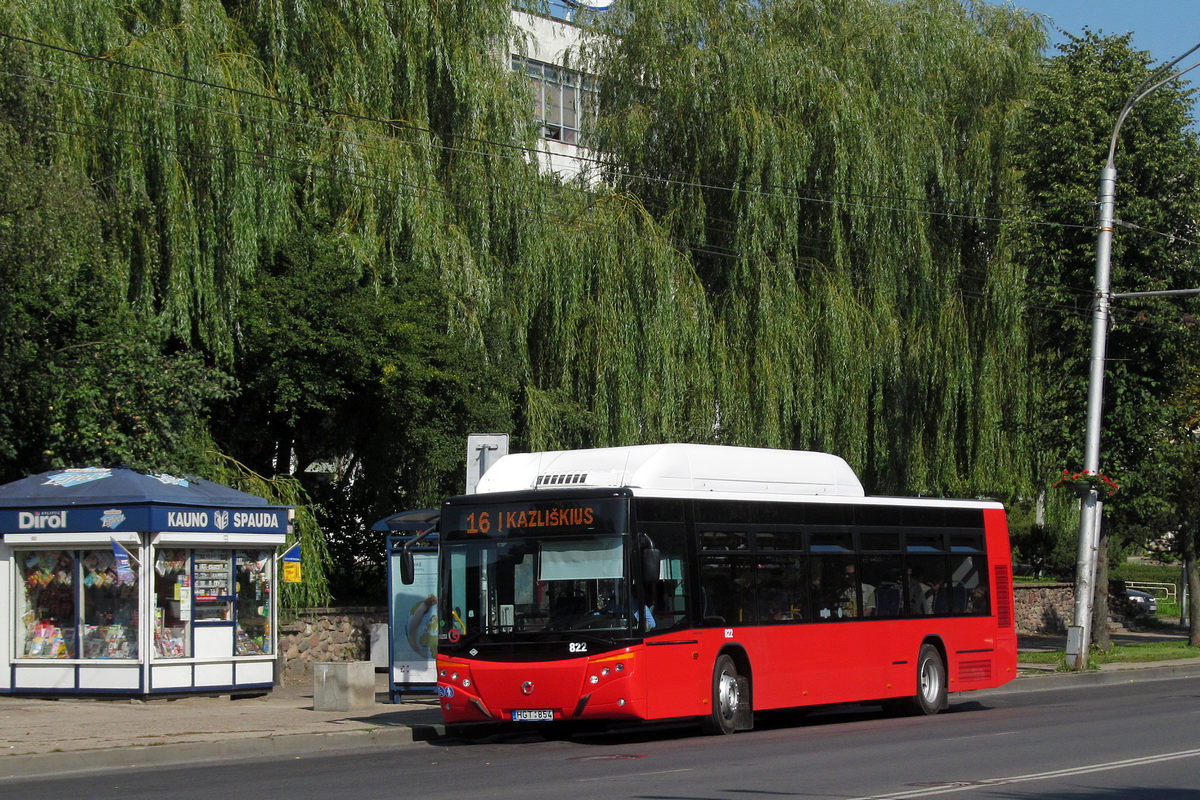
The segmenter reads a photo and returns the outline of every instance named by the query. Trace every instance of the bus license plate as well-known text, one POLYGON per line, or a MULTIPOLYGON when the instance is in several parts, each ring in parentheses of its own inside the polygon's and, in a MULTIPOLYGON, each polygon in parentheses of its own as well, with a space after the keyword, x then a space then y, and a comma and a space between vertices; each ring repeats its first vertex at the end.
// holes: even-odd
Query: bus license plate
POLYGON ((519 709, 511 711, 512 721, 517 722, 533 721, 534 722, 550 722, 554 721, 554 713, 552 709, 519 709))

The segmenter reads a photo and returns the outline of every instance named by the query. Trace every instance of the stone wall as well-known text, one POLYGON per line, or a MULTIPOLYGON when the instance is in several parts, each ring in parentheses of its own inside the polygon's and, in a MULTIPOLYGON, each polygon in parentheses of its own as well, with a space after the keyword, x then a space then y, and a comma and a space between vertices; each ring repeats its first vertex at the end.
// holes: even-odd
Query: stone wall
POLYGON ((371 624, 388 623, 387 607, 347 607, 286 610, 280 611, 278 651, 279 655, 279 683, 307 683, 313 680, 313 664, 323 662, 370 661, 371 624))
POLYGON ((1055 583, 1032 586, 1014 586, 1015 615, 1018 634, 1065 633, 1073 617, 1074 611, 1074 584, 1064 583, 1055 583))

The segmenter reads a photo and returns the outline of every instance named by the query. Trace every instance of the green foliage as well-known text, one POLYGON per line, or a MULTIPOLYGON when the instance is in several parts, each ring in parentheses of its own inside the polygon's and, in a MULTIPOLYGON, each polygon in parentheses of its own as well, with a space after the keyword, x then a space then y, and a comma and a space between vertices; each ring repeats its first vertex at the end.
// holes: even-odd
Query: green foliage
MULTIPOLYGON (((1190 645, 1184 641, 1168 641, 1122 645, 1115 645, 1107 650, 1093 649, 1089 655, 1088 670, 1096 670, 1102 664, 1141 663, 1200 657, 1200 648, 1190 645)), ((1052 652, 1022 653, 1019 658, 1020 662, 1032 664, 1058 664, 1058 671, 1072 671, 1065 663, 1065 653, 1061 651, 1052 652)))
POLYGON ((96 198, 85 177, 69 165, 41 161, 36 133, 22 126, 23 120, 12 118, 0 124, 0 278, 7 288, 0 305, 0 374, 9 390, 0 401, 0 473, 8 479, 51 468, 83 464, 122 464, 144 469, 184 469, 192 457, 186 444, 188 431, 200 425, 208 402, 226 395, 230 384, 224 373, 207 365, 200 354, 171 345, 155 320, 145 318, 123 301, 123 289, 106 259, 96 198))
POLYGON ((1018 357, 1027 347, 1021 303, 1025 267, 1011 258, 1009 235, 993 218, 1018 190, 1005 158, 1036 63, 1041 34, 1031 21, 1008 10, 983 6, 968 11, 958 3, 809 2, 729 3, 624 2, 603 18, 584 62, 600 76, 602 99, 598 137, 609 181, 639 196, 652 217, 685 247, 713 315, 715 406, 709 423, 719 440, 735 443, 831 450, 846 456, 874 490, 1019 496, 1030 488, 1023 480, 1028 386, 1018 357))
POLYGON ((332 599, 326 574, 329 557, 327 545, 319 525, 313 514, 309 499, 297 480, 290 476, 263 477, 231 458, 209 451, 208 471, 214 481, 266 499, 269 504, 295 507, 296 513, 293 521, 294 534, 286 539, 285 550, 299 540, 301 547, 301 583, 285 583, 279 580, 282 608, 307 608, 328 606, 332 599))
POLYGON ((1126 562, 1114 567, 1112 575, 1114 580, 1172 583, 1178 587, 1180 580, 1180 566, 1176 564, 1159 564, 1139 562, 1126 562))
MULTIPOLYGON (((602 104, 589 132, 599 164, 571 183, 537 169, 528 84, 502 57, 517 39, 509 2, 284 0, 122 4, 0 0, 0 277, 15 290, 0 301, 0 369, 12 390, 0 403, 0 462, 10 478, 43 464, 119 461, 249 483, 298 505, 306 577, 321 570, 334 597, 377 602, 383 591, 383 537, 370 524, 399 509, 430 507, 460 489, 467 432, 509 431, 518 450, 677 440, 827 450, 846 456, 873 492, 999 496, 1014 509, 1013 539, 1023 556, 1057 569, 1074 505, 1045 484, 1070 461, 1078 408, 1091 234, 1085 229, 1100 142, 1145 60, 1115 42, 1089 41, 1046 66, 1038 22, 1010 7, 940 0, 627 1, 595 19, 573 61, 596 76, 602 104), (1105 69, 1121 74, 1090 95, 1082 90, 1105 69), (1037 228, 1017 221, 1027 199, 1036 203, 1037 228)), ((1157 305, 1147 317, 1118 319, 1111 446, 1140 525, 1163 509, 1146 435, 1171 430, 1171 421, 1143 412, 1177 387, 1191 332, 1182 322, 1163 337, 1157 305)), ((1183 234, 1194 213, 1194 141, 1185 137, 1178 86, 1130 119, 1120 156, 1134 160, 1118 207, 1145 227, 1183 234)), ((1185 250, 1146 233, 1121 234, 1121 288, 1175 287, 1191 275, 1185 250)))
MULTIPOLYGON (((1052 484, 1063 469, 1077 470, 1082 462, 1083 423, 1086 400, 1096 237, 1094 211, 1100 168, 1104 165, 1117 115, 1129 96, 1154 68, 1148 53, 1131 50, 1128 37, 1104 37, 1089 32, 1067 43, 1048 63, 1035 92, 1016 152, 1031 206, 1031 223, 1021 242, 1022 259, 1030 265, 1029 291, 1033 340, 1031 367, 1037 372, 1034 399, 1041 410, 1035 421, 1034 476, 1052 484)), ((1101 470, 1121 484, 1106 513, 1119 542, 1144 543, 1173 528, 1170 520, 1182 499, 1173 454, 1182 426, 1173 396, 1188 379, 1196 348, 1196 299, 1116 299, 1107 349, 1101 470)), ((1118 227, 1114 237, 1112 287, 1116 293, 1200 287, 1200 261, 1195 234, 1200 202, 1192 188, 1200 181, 1200 152, 1194 132, 1187 128, 1192 91, 1172 82, 1138 104, 1121 129, 1116 153, 1118 218, 1137 225, 1118 227)), ((1074 543, 1077 501, 1068 491, 1052 490, 1047 497, 1049 512, 1065 521, 1058 535, 1074 543)))

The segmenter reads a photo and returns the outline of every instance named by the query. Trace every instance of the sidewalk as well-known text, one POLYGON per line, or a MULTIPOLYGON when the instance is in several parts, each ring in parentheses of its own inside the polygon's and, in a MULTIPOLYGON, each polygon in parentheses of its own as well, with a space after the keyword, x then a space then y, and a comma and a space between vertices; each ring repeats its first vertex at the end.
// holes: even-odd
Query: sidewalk
MULTIPOLYGON (((1146 677, 1163 676, 1200 671, 1200 658, 1185 658, 1151 662, 1136 662, 1101 664, 1097 670, 1084 673, 1058 672, 1056 665, 1022 662, 1021 654, 1064 651, 1066 646, 1066 634, 1048 635, 1019 635, 1018 678, 1036 676, 1040 674, 1060 677, 1088 683, 1112 682, 1111 678, 1104 677, 1119 673, 1139 672, 1146 677)), ((1113 645, 1125 645, 1186 640, 1189 634, 1184 630, 1163 629, 1152 631, 1123 631, 1110 634, 1113 645)), ((1119 680, 1132 679, 1132 675, 1126 675, 1119 680)))
MULTIPOLYGON (((376 672, 376 704, 367 710, 346 712, 313 710, 313 686, 277 686, 266 696, 233 700, 227 695, 142 700, 61 698, 50 700, 0 696, 0 780, 72 771, 154 765, 218 758, 293 756, 349 748, 400 746, 435 738, 444 732, 436 696, 410 693, 398 704, 388 704, 389 675, 376 672)), ((1164 662, 1106 665, 1090 673, 1059 673, 1044 665, 1019 664, 1018 680, 992 691, 1028 690, 1038 683, 1051 690, 1069 683, 1093 684, 1182 675, 1200 676, 1200 658, 1164 662)), ((1065 648, 1065 636, 1020 637, 1020 652, 1055 651, 1065 648)), ((1123 644, 1151 639, 1178 639, 1186 633, 1114 633, 1113 641, 1123 644)))
POLYGON ((206 758, 293 755, 359 747, 402 745, 436 736, 442 731, 440 710, 435 695, 407 694, 401 704, 388 704, 389 675, 376 672, 376 704, 362 711, 314 711, 312 685, 277 686, 266 696, 234 699, 227 695, 139 700, 64 698, 50 700, 0 695, 0 779, 81 770, 173 763, 206 758))

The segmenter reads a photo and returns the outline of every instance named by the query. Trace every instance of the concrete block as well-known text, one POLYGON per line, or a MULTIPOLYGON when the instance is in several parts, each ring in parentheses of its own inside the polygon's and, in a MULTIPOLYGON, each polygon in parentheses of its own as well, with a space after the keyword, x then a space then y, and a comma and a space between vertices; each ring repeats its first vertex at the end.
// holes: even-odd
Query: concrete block
POLYGON ((387 623, 376 623, 370 625, 370 649, 371 661, 376 668, 387 668, 390 664, 389 639, 389 627, 387 623))
POLYGON ((368 661, 355 661, 351 662, 321 662, 314 664, 314 711, 347 711, 369 709, 375 704, 375 674, 374 665, 368 661))

